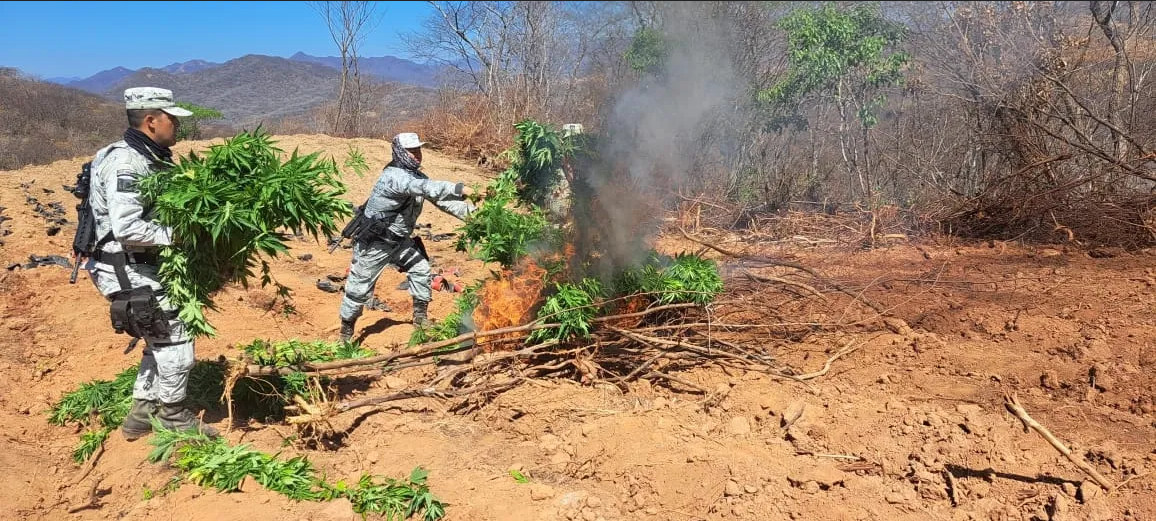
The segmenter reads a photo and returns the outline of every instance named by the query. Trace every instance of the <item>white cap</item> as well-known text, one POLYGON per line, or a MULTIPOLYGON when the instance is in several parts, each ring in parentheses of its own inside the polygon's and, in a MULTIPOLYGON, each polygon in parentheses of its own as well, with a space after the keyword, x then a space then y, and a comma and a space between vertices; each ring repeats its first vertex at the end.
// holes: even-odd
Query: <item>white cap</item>
POLYGON ((127 89, 123 92, 127 110, 148 109, 159 109, 173 116, 184 117, 193 115, 192 111, 176 106, 173 100, 173 94, 170 90, 152 87, 137 87, 127 89))
POLYGON ((425 143, 421 141, 416 133, 399 133, 397 137, 400 144, 403 148, 410 149, 418 148, 422 147, 425 143))
POLYGON ((563 125, 562 129, 563 131, 563 136, 569 136, 583 133, 584 128, 582 124, 576 123, 568 123, 563 125))

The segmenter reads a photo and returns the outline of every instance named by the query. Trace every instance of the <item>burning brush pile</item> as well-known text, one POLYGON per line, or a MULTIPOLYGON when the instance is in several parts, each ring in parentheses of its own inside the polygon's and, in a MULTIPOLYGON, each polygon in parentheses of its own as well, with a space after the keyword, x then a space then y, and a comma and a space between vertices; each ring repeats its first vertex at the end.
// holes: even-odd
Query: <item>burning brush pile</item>
MULTIPOLYGON (((493 276, 470 285, 457 300, 454 312, 431 327, 415 330, 408 346, 384 355, 303 365, 293 370, 320 377, 374 371, 383 374, 424 365, 436 365, 438 370, 418 386, 390 394, 343 402, 315 394, 287 408, 291 423, 325 431, 329 418, 338 413, 395 400, 419 397, 465 397, 454 409, 478 407, 495 394, 532 378, 570 378, 588 385, 607 384, 623 388, 639 378, 658 381, 680 391, 706 393, 701 387, 677 375, 682 370, 711 363, 798 379, 802 373, 778 365, 766 350, 773 332, 783 337, 814 330, 819 324, 723 324, 718 317, 741 317, 757 321, 795 306, 800 313, 816 299, 827 302, 820 291, 804 283, 783 286, 791 297, 783 307, 761 305, 746 298, 719 303, 725 282, 715 261, 694 253, 662 254, 639 238, 654 235, 657 230, 635 229, 614 238, 611 213, 622 206, 621 193, 638 200, 640 192, 620 188, 613 193, 593 187, 583 179, 589 171, 607 165, 590 153, 592 140, 584 135, 564 136, 547 126, 527 121, 520 123, 517 145, 507 153, 512 166, 489 186, 486 200, 462 228, 458 248, 502 267, 493 276), (724 307, 756 309, 752 315, 724 307)), ((250 364, 243 373, 254 376, 285 370, 250 364)), ((658 226, 661 212, 648 207, 642 213, 652 220, 635 226, 658 226)), ((787 279, 751 276, 738 281, 741 286, 787 279)), ((760 288, 751 294, 768 294, 760 288)))

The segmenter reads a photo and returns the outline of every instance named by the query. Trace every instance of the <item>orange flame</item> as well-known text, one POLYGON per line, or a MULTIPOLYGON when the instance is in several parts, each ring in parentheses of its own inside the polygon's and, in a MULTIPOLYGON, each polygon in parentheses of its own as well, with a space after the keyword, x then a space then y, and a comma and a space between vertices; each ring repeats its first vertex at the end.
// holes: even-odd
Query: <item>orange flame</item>
MULTIPOLYGON (((649 302, 644 296, 635 295, 627 299, 619 308, 615 314, 625 315, 641 311, 648 307, 649 302)), ((628 329, 636 327, 641 323, 643 317, 629 317, 610 321, 608 325, 624 329, 628 329)))
MULTIPOLYGON (((472 317, 479 332, 487 331, 525 324, 529 321, 545 286, 544 277, 546 270, 537 265, 533 260, 526 259, 512 270, 504 270, 498 279, 488 280, 479 291, 479 305, 473 310, 472 317)), ((485 338, 491 340, 523 336, 527 333, 513 333, 485 338)), ((478 338, 479 343, 484 342, 483 337, 478 338)))

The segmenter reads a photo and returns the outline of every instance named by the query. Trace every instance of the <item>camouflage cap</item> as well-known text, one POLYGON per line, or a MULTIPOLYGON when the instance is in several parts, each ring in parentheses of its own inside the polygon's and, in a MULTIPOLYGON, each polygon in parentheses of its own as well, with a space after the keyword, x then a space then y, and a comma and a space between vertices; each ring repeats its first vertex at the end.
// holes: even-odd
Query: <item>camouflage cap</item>
POLYGON ((124 90, 125 105, 127 110, 146 109, 159 109, 171 115, 181 117, 192 116, 192 112, 176 105, 173 100, 173 94, 170 90, 152 87, 135 87, 124 90))
POLYGON ((413 149, 422 147, 425 143, 421 141, 416 133, 409 132, 405 133, 401 133, 396 136, 401 146, 407 149, 413 149))

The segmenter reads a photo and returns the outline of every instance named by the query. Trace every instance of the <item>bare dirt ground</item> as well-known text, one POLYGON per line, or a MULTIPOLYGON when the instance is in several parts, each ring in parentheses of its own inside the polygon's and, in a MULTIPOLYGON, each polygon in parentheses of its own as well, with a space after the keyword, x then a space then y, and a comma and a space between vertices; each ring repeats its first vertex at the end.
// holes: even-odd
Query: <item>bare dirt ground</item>
MULTIPOLYGON (((1082 251, 1007 243, 967 243, 945 239, 899 243, 868 250, 735 236, 711 239, 723 247, 753 250, 803 264, 864 294, 910 327, 852 327, 766 343, 781 359, 807 371, 818 371, 835 351, 857 344, 860 348, 833 363, 825 376, 803 383, 707 366, 678 376, 714 392, 704 397, 639 381, 628 392, 565 381, 541 381, 508 391, 473 415, 454 415, 437 399, 412 400, 364 417, 342 418, 347 443, 337 450, 304 450, 283 442, 292 428, 249 421, 228 431, 227 439, 288 456, 305 453, 333 480, 371 473, 402 477, 418 464, 429 470, 431 491, 449 504, 447 519, 846 520, 1093 520, 1156 519, 1156 381, 1156 257, 1150 252, 1082 251), (1036 434, 1027 432, 1002 406, 1004 391, 1016 392, 1028 412, 1121 488, 1106 494, 1036 434), (520 468, 532 483, 516 483, 510 469, 520 468), (801 409, 803 415, 785 432, 781 423, 801 409)), ((140 352, 122 353, 127 337, 111 332, 107 305, 82 272, 75 286, 62 266, 0 270, 0 495, 5 519, 356 519, 347 502, 296 503, 254 485, 228 495, 186 483, 174 491, 145 500, 145 489, 161 490, 175 470, 146 462, 147 440, 128 443, 114 433, 93 470, 84 477, 70 458, 78 432, 48 424, 46 412, 63 394, 92 379, 108 379, 137 361, 140 352), (69 513, 95 493, 96 506, 69 513)), ((346 248, 328 255, 323 244, 300 240, 289 257, 274 262, 276 278, 293 289, 294 314, 271 308, 273 289, 230 287, 216 298, 222 311, 209 315, 221 336, 197 341, 197 358, 237 355, 232 346, 256 339, 336 338, 340 294, 322 292, 314 284, 328 274, 344 274, 351 254, 346 248)), ((0 174, 2 267, 27 262, 29 255, 69 255, 76 200, 65 190, 86 157, 0 174), (44 205, 60 201, 70 222, 53 236, 29 196, 44 205)), ((381 351, 411 335, 409 294, 396 288, 404 276, 387 270, 376 288, 393 312, 367 311, 357 326, 366 345, 381 351)), ((349 200, 361 203, 387 158, 387 142, 308 136, 277 137, 282 149, 322 150, 342 160, 351 143, 365 152, 372 170, 362 178, 351 177, 349 200)), ((484 275, 488 267, 453 250, 452 240, 430 243, 435 264, 469 282, 484 275)), ((426 170, 435 178, 484 183, 483 175, 468 164, 427 151, 426 170)), ((428 204, 422 218, 435 234, 453 232, 457 221, 428 204)), ((440 318, 452 308, 453 293, 436 293, 430 314, 440 318)), ((659 244, 668 253, 695 246, 667 236, 659 244)), ((405 384, 403 380, 374 381, 366 394, 405 384)), ((177 145, 178 153, 207 146, 196 142, 177 145)), ((226 426, 219 414, 205 419, 226 426)))

